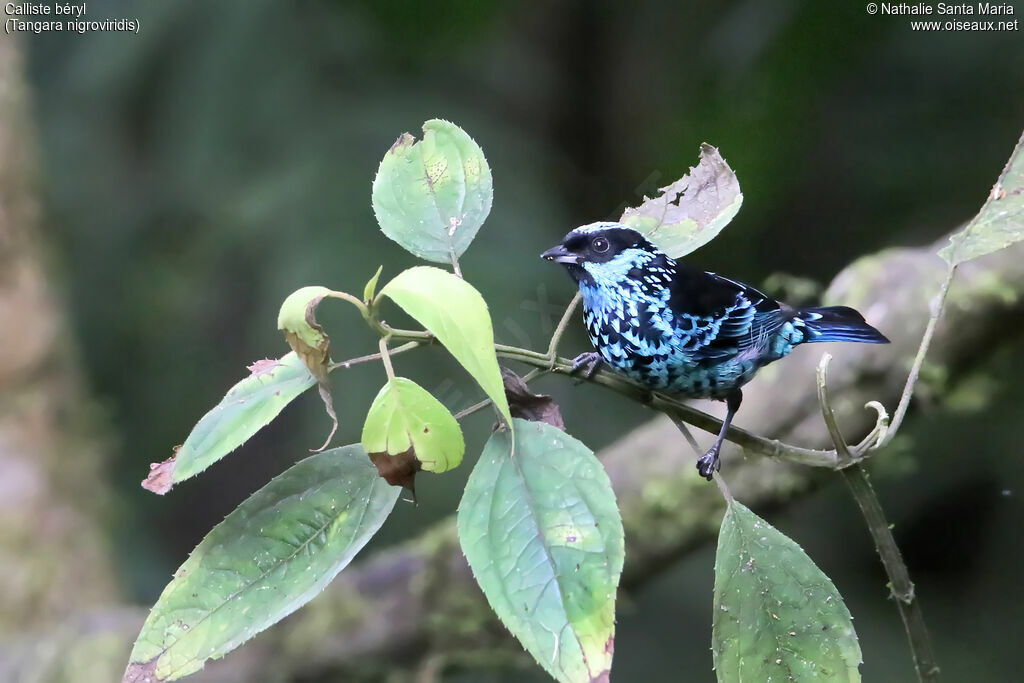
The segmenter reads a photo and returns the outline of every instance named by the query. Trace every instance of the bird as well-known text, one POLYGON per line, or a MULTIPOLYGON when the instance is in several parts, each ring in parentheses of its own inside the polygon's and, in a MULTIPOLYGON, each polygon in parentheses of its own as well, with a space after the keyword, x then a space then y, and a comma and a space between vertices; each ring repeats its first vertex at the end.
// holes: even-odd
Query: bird
POLYGON ((742 389, 762 367, 787 356, 796 346, 807 343, 839 341, 884 344, 890 341, 851 307, 841 306, 795 308, 775 300, 750 285, 699 269, 668 256, 639 232, 620 222, 598 222, 572 229, 558 245, 542 253, 541 258, 562 264, 577 284, 582 297, 584 323, 594 350, 574 358, 572 372, 583 370, 588 379, 604 364, 650 391, 675 397, 725 400, 727 412, 714 444, 697 462, 698 473, 710 481, 721 466, 719 453, 727 431, 743 400, 742 389))

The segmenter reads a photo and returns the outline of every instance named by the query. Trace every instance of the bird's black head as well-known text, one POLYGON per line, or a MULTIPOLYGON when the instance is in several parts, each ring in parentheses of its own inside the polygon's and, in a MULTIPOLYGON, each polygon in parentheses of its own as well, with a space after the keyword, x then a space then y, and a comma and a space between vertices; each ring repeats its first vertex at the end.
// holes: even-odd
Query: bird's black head
POLYGON ((600 222, 578 227, 567 234, 560 244, 544 252, 540 257, 564 264, 576 281, 602 279, 615 273, 627 271, 634 266, 639 259, 647 260, 661 254, 651 243, 638 232, 621 223, 600 222))

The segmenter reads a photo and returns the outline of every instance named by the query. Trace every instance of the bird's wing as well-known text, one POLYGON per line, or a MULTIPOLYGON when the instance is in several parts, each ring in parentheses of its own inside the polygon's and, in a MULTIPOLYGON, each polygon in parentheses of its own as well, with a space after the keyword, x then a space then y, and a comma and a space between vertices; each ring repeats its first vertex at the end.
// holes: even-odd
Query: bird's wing
POLYGON ((770 339, 786 320, 785 312, 778 302, 752 287, 711 273, 681 268, 672 282, 669 304, 676 318, 676 336, 683 351, 697 361, 716 360, 765 347, 770 339))

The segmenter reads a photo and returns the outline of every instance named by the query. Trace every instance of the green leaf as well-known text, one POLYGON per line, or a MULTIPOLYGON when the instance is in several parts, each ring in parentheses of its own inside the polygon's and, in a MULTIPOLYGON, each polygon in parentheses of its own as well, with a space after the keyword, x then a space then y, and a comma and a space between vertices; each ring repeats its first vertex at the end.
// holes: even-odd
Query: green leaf
POLYGON ((423 124, 424 138, 419 143, 408 133, 402 134, 383 158, 372 188, 372 205, 379 224, 384 234, 418 257, 438 263, 448 263, 466 250, 490 212, 493 195, 491 171, 481 149, 471 137, 455 124, 435 118, 423 124))
POLYGON ((470 477, 458 513, 458 536, 473 573, 497 615, 543 668, 561 682, 607 681, 612 661, 616 593, 624 561, 623 529, 613 490, 601 464, 588 447, 549 424, 515 419, 516 453, 511 457, 509 433, 503 430, 492 435, 470 477))
POLYGON ((472 376, 510 424, 511 417, 495 352, 491 320, 486 303, 477 290, 464 280, 446 271, 431 266, 419 266, 405 270, 388 283, 380 292, 380 296, 387 296, 434 335, 472 376))
POLYGON ((1002 249, 1024 239, 1024 135, 1022 135, 982 209, 966 227, 951 238, 949 245, 939 251, 939 255, 953 266, 1002 249))
POLYGON ((362 434, 362 444, 384 478, 393 485, 401 485, 413 490, 412 480, 419 469, 440 473, 460 465, 465 449, 462 432, 455 418, 440 401, 413 381, 398 376, 388 381, 375 398, 367 415, 362 434))
POLYGON ((246 500, 207 535, 178 570, 151 611, 133 648, 125 681, 174 680, 199 670, 207 660, 218 658, 305 604, 322 590, 378 530, 391 511, 400 491, 382 480, 360 446, 352 445, 320 453, 297 463, 246 500))
POLYGON ((364 285, 363 300, 365 304, 369 305, 375 296, 378 282, 384 266, 379 266, 377 270, 370 280, 364 285))
POLYGON ((797 544, 739 503, 731 502, 721 525, 715 567, 714 606, 712 645, 714 663, 718 681, 860 681, 859 667, 862 657, 850 614, 832 582, 811 560, 797 544))
POLYGON ((622 222, 644 235, 671 257, 678 258, 699 248, 714 238, 733 218, 740 209, 743 198, 736 175, 714 147, 704 142, 701 146, 699 163, 685 176, 660 190, 661 194, 653 198, 646 198, 640 207, 626 209, 621 218, 622 222))
POLYGON ((200 419, 173 458, 151 466, 151 474, 142 484, 144 488, 160 494, 166 493, 175 484, 199 473, 238 447, 277 416, 292 400, 318 382, 293 351, 278 359, 258 361, 249 367, 251 374, 231 388, 219 404, 200 419))

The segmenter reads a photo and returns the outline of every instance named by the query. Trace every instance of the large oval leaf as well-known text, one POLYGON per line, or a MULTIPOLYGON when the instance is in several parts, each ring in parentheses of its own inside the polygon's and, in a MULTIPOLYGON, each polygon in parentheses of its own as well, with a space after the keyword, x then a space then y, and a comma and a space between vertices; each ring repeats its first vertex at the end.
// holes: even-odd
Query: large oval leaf
POLYGON ((207 535, 177 572, 151 611, 134 646, 125 681, 164 681, 178 679, 200 669, 208 659, 218 658, 305 604, 320 592, 377 531, 391 511, 400 491, 382 480, 360 446, 352 445, 317 454, 299 462, 247 499, 207 535))
POLYGON ((473 286, 449 272, 431 266, 419 266, 405 270, 388 283, 379 294, 390 298, 434 335, 475 379, 509 423, 511 416, 495 352, 492 326, 488 308, 483 298, 473 286))
POLYGON ((425 122, 423 140, 418 142, 408 133, 402 134, 383 159, 372 187, 372 204, 380 227, 387 236, 418 257, 434 262, 447 263, 466 250, 489 213, 493 196, 491 171, 481 149, 467 133, 453 123, 436 119, 425 122))
POLYGON ((250 366, 251 374, 231 388, 218 405, 200 419, 174 457, 152 466, 150 476, 143 483, 144 487, 157 493, 165 493, 175 484, 199 473, 238 447, 277 416, 281 410, 299 395, 318 382, 293 351, 275 361, 260 361, 250 366))
POLYGON ((621 218, 622 222, 644 235, 671 257, 676 258, 686 255, 713 239, 734 217, 742 204, 743 197, 735 174, 714 146, 703 143, 701 147, 699 163, 687 175, 660 190, 661 194, 653 198, 646 198, 640 207, 626 209, 621 218))
POLYGON ((712 639, 714 663, 718 681, 860 681, 859 667, 862 657, 850 614, 832 582, 811 560, 797 544, 739 503, 731 502, 721 525, 715 567, 714 608, 712 639))
POLYGON ((951 238, 950 244, 938 253, 953 266, 999 250, 1024 239, 1024 135, 1022 135, 1005 167, 980 212, 965 228, 951 238))
POLYGON ((550 424, 515 419, 516 453, 512 457, 507 430, 492 435, 470 477, 458 513, 458 529, 461 545, 477 580, 495 612, 543 668, 561 682, 607 681, 612 661, 615 599, 624 559, 623 526, 607 474, 590 449, 550 424))

